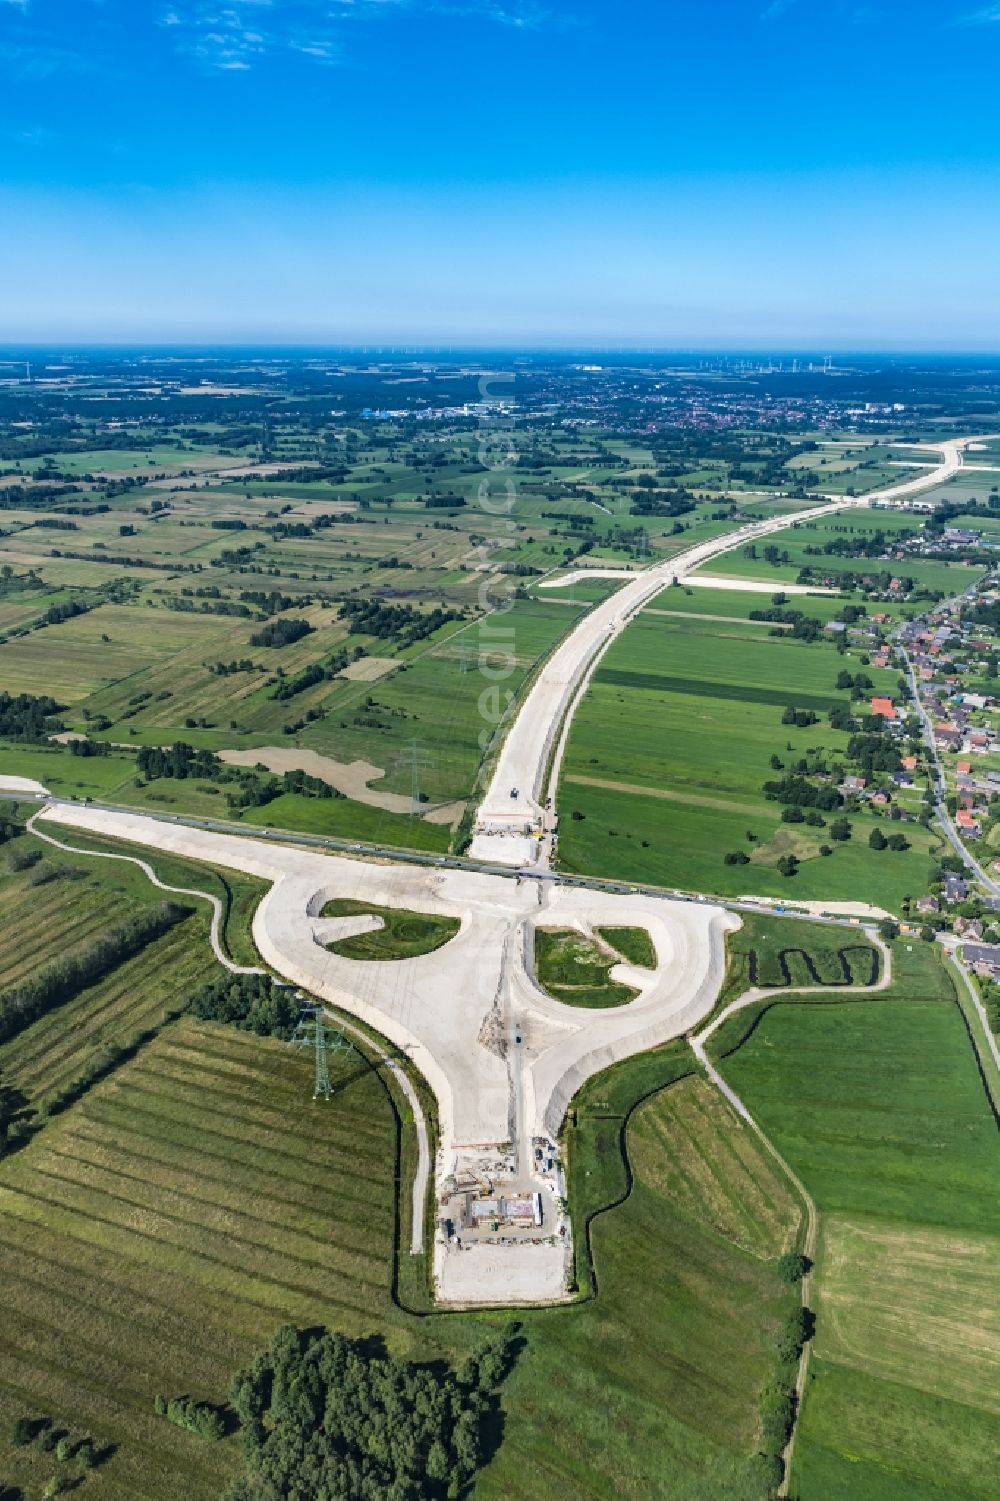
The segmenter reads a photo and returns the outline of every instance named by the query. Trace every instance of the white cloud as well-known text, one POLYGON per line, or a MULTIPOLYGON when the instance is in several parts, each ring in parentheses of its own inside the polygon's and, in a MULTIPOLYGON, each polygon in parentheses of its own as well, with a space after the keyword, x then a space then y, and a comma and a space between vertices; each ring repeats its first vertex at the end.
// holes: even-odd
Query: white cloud
POLYGON ((531 0, 513 0, 509 6, 497 0, 228 0, 182 0, 161 11, 158 23, 172 32, 175 47, 210 67, 231 71, 245 71, 269 53, 291 52, 325 65, 340 60, 345 24, 386 19, 409 12, 489 20, 499 25, 520 28, 538 27, 548 15, 531 0))

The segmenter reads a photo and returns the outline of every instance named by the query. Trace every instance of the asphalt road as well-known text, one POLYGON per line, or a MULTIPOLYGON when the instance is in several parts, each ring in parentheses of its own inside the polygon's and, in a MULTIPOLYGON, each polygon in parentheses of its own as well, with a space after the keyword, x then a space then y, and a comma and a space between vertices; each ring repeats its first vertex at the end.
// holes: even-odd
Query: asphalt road
POLYGON ((515 881, 527 880, 588 890, 645 896, 667 900, 710 904, 739 912, 782 915, 794 919, 842 927, 858 927, 860 922, 846 917, 826 916, 726 897, 540 869, 534 866, 517 869, 504 865, 493 865, 453 855, 439 855, 277 829, 249 828, 238 823, 200 819, 192 816, 160 814, 144 808, 92 800, 79 800, 49 795, 35 799, 41 804, 93 807, 115 813, 140 814, 155 821, 237 836, 276 840, 285 845, 297 845, 367 858, 492 875, 515 881))

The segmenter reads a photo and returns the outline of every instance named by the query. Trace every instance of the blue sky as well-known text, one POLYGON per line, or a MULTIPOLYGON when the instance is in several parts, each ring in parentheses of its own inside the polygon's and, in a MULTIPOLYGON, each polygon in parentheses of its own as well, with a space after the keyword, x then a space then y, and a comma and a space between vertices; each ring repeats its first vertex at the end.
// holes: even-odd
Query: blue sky
POLYGON ((1000 132, 995 96, 1000 44, 1000 0, 665 0, 659 4, 603 0, 52 0, 0 0, 0 337, 9 340, 399 342, 816 348, 1000 349, 1000 132))

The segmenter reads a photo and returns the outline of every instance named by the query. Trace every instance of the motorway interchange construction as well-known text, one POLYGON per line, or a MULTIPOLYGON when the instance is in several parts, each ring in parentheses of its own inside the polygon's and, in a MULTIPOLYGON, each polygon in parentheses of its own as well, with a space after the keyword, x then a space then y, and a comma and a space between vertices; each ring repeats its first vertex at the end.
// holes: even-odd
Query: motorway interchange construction
MULTIPOLYGON (((40 815, 46 820, 252 874, 273 883, 254 916, 254 938, 263 961, 279 975, 375 1029, 408 1056, 435 1092, 439 1121, 435 1177, 434 1276, 438 1300, 455 1305, 553 1302, 567 1297, 573 1245, 557 1142, 567 1106, 586 1078, 609 1065, 697 1028, 713 1011, 725 974, 725 933, 739 926, 739 918, 710 903, 580 889, 537 879, 550 862, 560 760, 572 715, 603 652, 636 612, 667 585, 741 543, 794 524, 793 515, 740 528, 637 575, 589 613, 544 664, 505 737, 478 819, 472 857, 518 870, 508 878, 483 872, 341 857, 102 808, 52 802, 40 815), (591 1011, 564 1004, 545 993, 533 974, 534 929, 573 929, 585 938, 602 926, 644 929, 653 942, 655 969, 618 964, 610 975, 639 993, 626 1005, 591 1011), (370 962, 337 955, 326 944, 371 926, 372 919, 322 917, 325 906, 337 897, 458 919, 457 934, 434 952, 401 960, 370 962)), ((934 445, 944 456, 939 468, 877 495, 880 501, 899 499, 953 476, 969 438, 934 445)), ((832 502, 823 512, 868 503, 851 499, 832 502)))

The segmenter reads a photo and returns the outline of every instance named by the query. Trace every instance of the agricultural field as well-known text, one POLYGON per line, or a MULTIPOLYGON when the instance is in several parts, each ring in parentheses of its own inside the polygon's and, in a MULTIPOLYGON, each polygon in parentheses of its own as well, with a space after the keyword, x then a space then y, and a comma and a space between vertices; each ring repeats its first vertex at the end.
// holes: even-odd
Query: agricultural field
MULTIPOLYGON (((92 1436, 101 1460, 86 1484, 96 1497, 174 1496, 179 1480, 195 1501, 215 1499, 240 1462, 234 1439, 210 1445, 155 1416, 152 1396, 182 1392, 209 1403, 223 1398, 233 1372, 286 1320, 383 1337, 391 1350, 415 1359, 457 1359, 483 1337, 482 1319, 410 1317, 392 1305, 395 1124, 380 1078, 355 1055, 331 1058, 335 1092, 329 1107, 309 1103, 309 1063, 284 1045, 207 1023, 180 1019, 0 1165, 0 1200, 9 1295, 0 1378, 0 1425, 6 1439, 17 1416, 49 1417, 77 1441, 92 1436)), ((504 1390, 504 1443, 474 1489, 478 1498, 536 1496, 539 1475, 584 1497, 642 1496, 668 1479, 678 1497, 707 1498, 732 1487, 752 1501, 765 1498, 754 1460, 756 1396, 772 1369, 771 1339, 789 1305, 789 1292, 773 1274, 772 1256, 795 1235, 800 1213, 784 1184, 761 1173, 760 1148, 691 1080, 690 1098, 659 1095, 638 1111, 631 1149, 636 1180, 629 1202, 594 1225, 594 1254, 601 1278, 597 1302, 522 1318, 526 1346, 504 1390), (690 1184, 708 1172, 720 1186, 708 1212, 690 1184), (663 1178, 663 1140, 679 1168, 663 1178)), ((0 1456, 6 1483, 36 1489, 58 1466, 50 1454, 5 1445, 0 1456)))
MULTIPOLYGON (((296 793, 254 808, 251 821, 267 826, 436 851, 458 845, 489 737, 537 664, 587 606, 615 585, 595 581, 555 595, 537 591, 544 575, 569 563, 649 563, 732 528, 735 519, 781 515, 852 483, 860 489, 899 475, 892 463, 907 452, 871 435, 833 440, 816 426, 795 437, 757 430, 696 434, 684 427, 631 436, 611 419, 619 403, 634 404, 634 389, 611 374, 598 380, 560 373, 561 398, 590 411, 597 390, 609 426, 554 428, 544 416, 554 385, 536 373, 520 379, 518 419, 504 440, 513 496, 509 517, 492 503, 480 413, 462 405, 477 400, 479 378, 466 366, 442 376, 427 370, 306 366, 295 378, 265 361, 222 379, 165 366, 153 378, 102 364, 97 385, 71 362, 42 387, 5 387, 0 416, 0 682, 8 692, 48 691, 59 701, 66 730, 116 746, 106 766, 48 763, 53 791, 208 817, 219 816, 219 789, 191 779, 183 787, 134 787, 128 752, 183 741, 246 765, 310 771, 343 795, 321 807, 296 793), (274 623, 309 629, 276 645, 253 644, 274 623), (327 386, 334 403, 317 412, 306 393, 327 386)), ((0 746, 4 764, 16 775, 33 749, 0 746)))
MULTIPOLYGON (((706 565, 704 572, 718 576, 773 581, 777 590, 784 583, 796 583, 803 568, 811 570, 811 582, 818 587, 840 588, 849 577, 889 575, 913 580, 912 598, 958 594, 983 573, 984 569, 962 562, 924 558, 907 550, 905 544, 918 538, 925 520, 920 514, 887 508, 872 507, 799 522, 765 544, 758 542, 742 546, 706 565), (865 550, 881 536, 884 543, 865 550)), ((951 481, 941 489, 940 500, 952 502, 951 481)), ((892 477, 899 482, 899 471, 892 477)), ((954 498, 964 498, 960 491, 954 498)))
POLYGON ((723 1027, 711 1045, 724 1073, 810 1192, 820 1212, 820 1234, 812 1296, 817 1319, 814 1352, 796 1446, 790 1493, 801 1501, 838 1501, 862 1494, 881 1500, 966 1501, 1000 1494, 984 1456, 996 1449, 1000 1425, 997 1403, 997 1332, 992 1293, 1000 1260, 1000 1219, 995 1192, 998 1150, 995 1118, 947 972, 930 949, 895 943, 896 974, 889 998, 867 1002, 783 1003, 723 1027))
MULTIPOLYGON (((57 1108, 94 1069, 108 1065, 117 1049, 127 1049, 157 1030, 216 965, 208 946, 208 909, 204 903, 189 902, 188 915, 139 952, 115 966, 0 1044, 0 1071, 6 1084, 21 1091, 34 1112, 57 1108)), ((124 914, 151 912, 163 898, 139 871, 121 862, 103 862, 57 851, 26 834, 7 842, 0 857, 0 922, 3 926, 4 990, 12 989, 64 955, 85 950, 115 926, 124 914)))
POLYGON ((836 684, 841 673, 864 675, 867 695, 898 696, 898 672, 874 666, 863 639, 841 654, 827 636, 811 642, 740 617, 715 608, 714 590, 698 591, 693 601, 680 589, 665 592, 701 610, 667 617, 656 601, 614 642, 599 666, 573 723, 561 777, 559 855, 564 868, 722 895, 865 901, 897 912, 904 896, 927 889, 938 839, 918 822, 920 787, 895 799, 911 817, 904 823, 890 822, 865 803, 849 809, 850 838, 830 838, 839 810, 824 811, 814 823, 782 821, 782 803, 765 798, 763 785, 800 764, 853 771, 848 753, 853 733, 831 727, 831 706, 863 714, 869 707, 836 684), (868 840, 875 828, 905 833, 906 849, 871 851, 868 840), (809 721, 803 726, 782 719, 790 705, 809 721), (789 876, 779 866, 790 855, 796 863, 789 876))
MULTIPOLYGON (((220 1401, 234 1372, 282 1321, 327 1322, 350 1333, 368 1331, 388 1302, 393 1213, 394 1128, 390 1107, 376 1073, 331 1059, 338 1092, 330 1109, 308 1112, 309 1064, 286 1047, 208 1024, 182 1022, 173 1027, 0 1167, 7 1297, 0 1382, 0 1416, 6 1437, 17 1415, 43 1416, 90 1435, 109 1455, 87 1483, 95 1495, 129 1500, 174 1496, 181 1475, 188 1495, 215 1499, 240 1465, 234 1443, 208 1444, 153 1415, 156 1392, 220 1401)), ((2 1467, 7 1482, 34 1488, 53 1467, 49 1456, 4 1448, 2 1467)))

